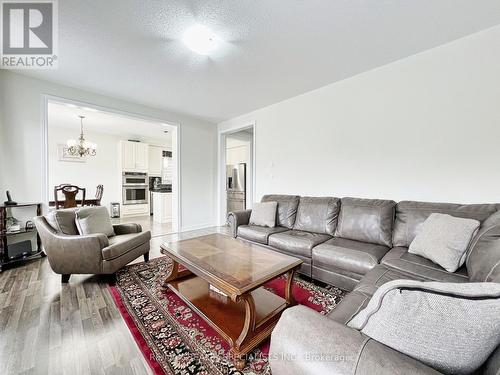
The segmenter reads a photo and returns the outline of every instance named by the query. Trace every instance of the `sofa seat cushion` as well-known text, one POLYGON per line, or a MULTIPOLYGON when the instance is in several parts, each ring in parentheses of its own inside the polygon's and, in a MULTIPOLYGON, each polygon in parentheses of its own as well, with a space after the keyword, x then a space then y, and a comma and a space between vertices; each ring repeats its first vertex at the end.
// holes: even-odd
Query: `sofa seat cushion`
POLYGON ((251 225, 239 225, 237 233, 239 237, 252 241, 264 244, 268 244, 268 239, 271 234, 283 232, 289 229, 282 227, 266 227, 251 225))
POLYGON ((111 260, 120 256, 147 242, 151 239, 151 235, 150 231, 145 231, 147 232, 133 233, 121 235, 117 235, 109 238, 109 246, 103 249, 102 250, 102 255, 104 260, 111 260))
POLYGON ((353 317, 367 306, 372 296, 372 294, 361 291, 354 290, 347 294, 342 300, 327 316, 329 318, 343 324, 347 324, 353 317))
POLYGON ((333 238, 313 248, 312 254, 314 266, 327 269, 330 267, 335 267, 359 274, 363 275, 377 265, 383 257, 390 250, 386 246, 363 242, 339 238, 333 238))
POLYGON ((268 244, 271 246, 291 254, 296 254, 310 258, 313 247, 332 238, 331 236, 327 235, 307 232, 303 231, 292 230, 280 233, 272 234, 269 238, 268 244))
POLYGON ((462 267, 455 272, 451 273, 429 260, 418 255, 409 253, 407 247, 395 247, 388 252, 384 257, 381 262, 383 264, 406 273, 418 276, 425 280, 430 281, 457 282, 468 281, 467 271, 465 267, 462 267))
POLYGON ((379 287, 388 282, 399 279, 406 279, 424 281, 425 279, 399 270, 393 269, 385 265, 377 265, 364 276, 354 289, 353 291, 346 295, 339 305, 335 307, 333 311, 328 314, 328 317, 344 324, 345 324, 360 311, 365 308, 373 295, 379 287))

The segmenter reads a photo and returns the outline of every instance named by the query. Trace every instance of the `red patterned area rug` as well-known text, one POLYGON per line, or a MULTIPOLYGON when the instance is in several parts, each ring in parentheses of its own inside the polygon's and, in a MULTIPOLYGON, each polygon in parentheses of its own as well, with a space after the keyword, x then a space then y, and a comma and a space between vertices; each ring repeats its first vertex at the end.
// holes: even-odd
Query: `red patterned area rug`
MULTIPOLYGON (((269 339, 250 354, 246 367, 241 372, 236 369, 231 361, 228 345, 215 330, 192 310, 174 293, 162 285, 161 281, 171 272, 172 263, 168 257, 161 257, 142 263, 131 265, 118 272, 115 285, 109 287, 119 309, 138 345, 155 374, 196 375, 209 374, 225 375, 230 374, 246 374, 265 375, 271 373, 267 359, 269 339)), ((298 303, 311 308, 323 314, 330 312, 342 299, 345 292, 333 287, 322 288, 297 277, 294 284, 293 293, 298 303)), ((283 297, 286 280, 285 277, 279 277, 267 283, 265 288, 283 297)))

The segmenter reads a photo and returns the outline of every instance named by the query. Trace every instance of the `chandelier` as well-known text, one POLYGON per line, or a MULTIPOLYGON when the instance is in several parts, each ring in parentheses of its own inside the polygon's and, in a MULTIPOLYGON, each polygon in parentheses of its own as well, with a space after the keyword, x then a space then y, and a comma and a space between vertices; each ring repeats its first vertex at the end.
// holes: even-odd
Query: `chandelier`
POLYGON ((97 144, 87 141, 84 136, 83 123, 83 119, 86 117, 81 115, 79 116, 81 124, 81 132, 78 141, 70 138, 67 142, 67 151, 69 155, 74 156, 80 157, 89 156, 95 156, 96 152, 97 144))

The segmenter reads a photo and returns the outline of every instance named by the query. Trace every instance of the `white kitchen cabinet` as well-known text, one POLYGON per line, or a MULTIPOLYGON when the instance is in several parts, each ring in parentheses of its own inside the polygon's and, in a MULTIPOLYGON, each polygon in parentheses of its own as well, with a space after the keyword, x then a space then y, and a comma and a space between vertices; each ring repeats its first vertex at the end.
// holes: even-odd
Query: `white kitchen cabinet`
POLYGON ((135 163, 136 169, 144 170, 146 171, 148 170, 149 150, 149 145, 144 143, 136 143, 135 146, 135 163))
POLYGON ((172 221, 172 193, 158 192, 152 192, 153 199, 153 221, 160 223, 167 223, 172 221))
POLYGON ((151 176, 161 176, 162 170, 162 166, 163 158, 162 153, 164 149, 160 146, 154 146, 150 145, 149 148, 149 164, 148 168, 150 177, 151 176))
POLYGON ((135 168, 135 160, 134 156, 135 152, 134 150, 135 146, 133 142, 122 141, 121 144, 121 152, 122 170, 134 170, 135 168))
POLYGON ((149 151, 149 145, 145 143, 126 141, 120 141, 120 152, 122 171, 137 171, 146 172, 148 171, 149 151))

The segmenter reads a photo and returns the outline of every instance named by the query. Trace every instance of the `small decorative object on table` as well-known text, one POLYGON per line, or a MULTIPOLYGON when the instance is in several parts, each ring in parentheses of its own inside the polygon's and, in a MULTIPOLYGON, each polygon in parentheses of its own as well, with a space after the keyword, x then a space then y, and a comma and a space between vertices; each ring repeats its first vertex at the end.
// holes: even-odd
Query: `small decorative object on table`
POLYGON ((17 202, 13 201, 11 197, 11 195, 9 191, 6 191, 7 199, 8 200, 3 203, 7 206, 13 205, 17 205, 17 202))
POLYGON ((116 202, 111 202, 110 205, 111 218, 119 218, 120 216, 120 203, 116 202))
POLYGON ((6 229, 7 233, 12 233, 17 232, 21 230, 21 222, 12 216, 6 218, 6 229))

